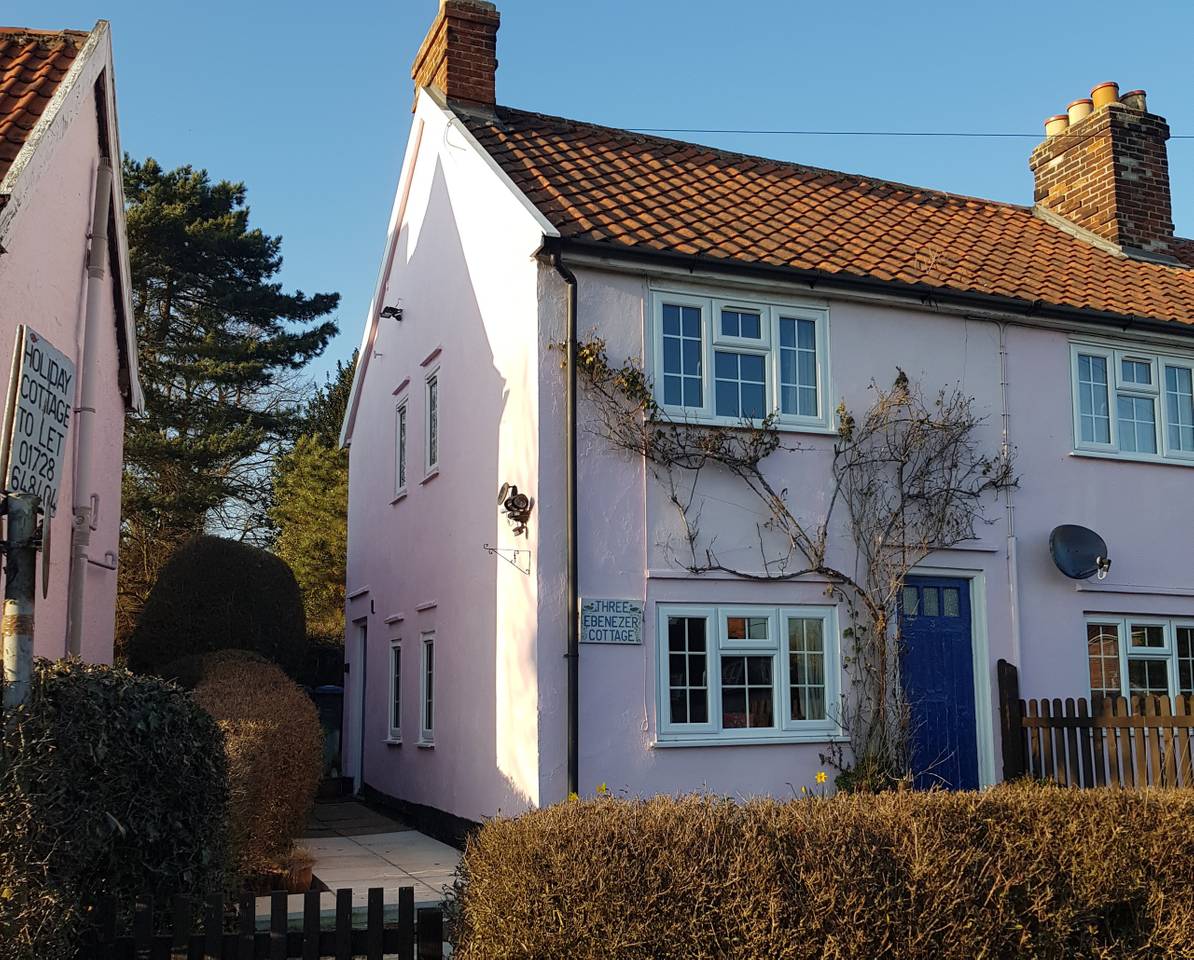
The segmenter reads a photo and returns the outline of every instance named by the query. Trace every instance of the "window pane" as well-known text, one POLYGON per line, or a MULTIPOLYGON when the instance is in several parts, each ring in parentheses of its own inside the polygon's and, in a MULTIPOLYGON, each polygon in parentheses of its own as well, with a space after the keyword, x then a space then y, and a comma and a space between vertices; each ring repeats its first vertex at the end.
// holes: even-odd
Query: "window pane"
POLYGON ((1146 385, 1151 385, 1151 364, 1144 362, 1124 358, 1121 362, 1121 375, 1124 382, 1146 385))
POLYGON ((939 590, 935 587, 923 587, 924 616, 936 617, 940 615, 940 609, 939 590))
POLYGON ((1165 660, 1143 659, 1129 659, 1128 666, 1129 691, 1131 695, 1160 696, 1168 696, 1168 666, 1165 660))
POLYGON ((791 716, 793 720, 825 720, 825 679, 823 645, 823 622, 818 618, 790 618, 787 625, 791 716))
POLYGON ((706 723, 708 719, 708 692, 706 642, 706 622, 704 617, 681 617, 668 617, 667 625, 669 660, 669 688, 670 722, 674 724, 706 723))
POLYGON ((433 641, 425 641, 424 646, 425 668, 424 693, 424 718, 423 727, 424 731, 431 732, 433 729, 434 649, 433 641))
POLYGON ((401 691, 401 647, 392 647, 392 696, 391 729, 396 730, 400 729, 401 723, 401 711, 400 707, 401 691))
POLYGON ((1194 693, 1194 628, 1180 627, 1176 631, 1176 641, 1178 664, 1179 693, 1190 695, 1194 693))
POLYGON ((780 376, 781 412, 787 414, 814 417, 818 416, 817 390, 815 322, 810 319, 780 318, 780 376))
POLYGON ((1166 366, 1165 371, 1169 445, 1172 449, 1188 452, 1194 452, 1194 389, 1192 389, 1192 374, 1190 368, 1166 366))
POLYGON ((738 418, 762 418, 765 414, 765 362, 762 356, 720 350, 715 352, 715 406, 717 415, 738 418))
POLYGON ((946 588, 942 590, 943 604, 943 615, 947 617, 958 617, 960 614, 960 596, 958 588, 946 588))
POLYGON ((1105 357, 1089 355, 1078 355, 1078 380, 1080 427, 1080 437, 1083 442, 1096 443, 1110 443, 1110 421, 1108 413, 1107 362, 1105 357))
POLYGON ((761 339, 761 316, 758 312, 724 309, 721 315, 721 335, 729 337, 736 337, 750 339, 761 339))
POLYGON ((1138 648, 1165 648, 1164 628, 1160 625, 1148 625, 1132 624, 1130 630, 1130 646, 1138 648))
POLYGON ((1119 437, 1119 446, 1123 451, 1152 453, 1156 453, 1155 420, 1155 404, 1151 398, 1118 395, 1117 402, 1119 437))
POLYGON ((407 443, 407 409, 405 405, 398 407, 397 442, 397 489, 405 488, 407 481, 406 451, 407 443))
POLYGON ((662 341, 663 357, 664 403, 671 406, 702 407, 702 354, 703 348, 700 310, 696 307, 664 304, 662 308, 663 324, 662 341))
POLYGON ((1118 626, 1114 624, 1087 624, 1088 656, 1092 699, 1104 696, 1116 697, 1121 695, 1121 691, 1118 626))
POLYGON ((436 375, 427 381, 428 422, 428 466, 435 466, 438 462, 438 379, 436 375))
POLYGON ((722 704, 722 727, 727 729, 774 727, 773 693, 772 680, 774 659, 770 656, 723 656, 721 660, 722 704))

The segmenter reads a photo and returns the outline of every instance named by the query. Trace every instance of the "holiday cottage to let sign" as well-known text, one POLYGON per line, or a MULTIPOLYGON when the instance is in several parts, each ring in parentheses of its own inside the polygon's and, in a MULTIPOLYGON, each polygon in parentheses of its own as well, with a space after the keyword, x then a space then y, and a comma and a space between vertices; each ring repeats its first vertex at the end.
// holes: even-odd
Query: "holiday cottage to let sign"
POLYGON ((45 510, 51 515, 55 513, 73 407, 75 366, 70 359, 25 325, 19 325, 7 400, 0 462, 6 491, 29 493, 39 497, 45 510))

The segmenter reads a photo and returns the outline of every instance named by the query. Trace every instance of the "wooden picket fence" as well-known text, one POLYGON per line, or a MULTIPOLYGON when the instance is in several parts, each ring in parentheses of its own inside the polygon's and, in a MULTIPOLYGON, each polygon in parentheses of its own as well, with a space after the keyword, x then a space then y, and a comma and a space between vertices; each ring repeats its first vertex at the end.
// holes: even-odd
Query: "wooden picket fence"
POLYGON ((1086 698, 1020 700, 1016 668, 1000 659, 998 669, 1003 748, 1004 780, 1025 776, 1075 787, 1194 786, 1194 697, 1133 696, 1130 700, 1120 697, 1099 698, 1092 709, 1086 698))
POLYGON ((133 909, 130 929, 119 930, 117 905, 111 898, 99 902, 97 933, 80 954, 79 960, 237 960, 301 958, 305 960, 397 957, 401 960, 440 960, 443 956, 443 914, 440 908, 415 908, 413 887, 399 888, 397 921, 387 925, 382 888, 369 888, 364 927, 354 925, 351 889, 336 890, 334 926, 323 927, 319 892, 306 893, 301 929, 290 930, 287 893, 272 893, 269 930, 258 930, 255 897, 245 895, 233 911, 227 911, 223 897, 216 896, 203 905, 177 897, 164 917, 156 914, 152 898, 142 898, 133 909))

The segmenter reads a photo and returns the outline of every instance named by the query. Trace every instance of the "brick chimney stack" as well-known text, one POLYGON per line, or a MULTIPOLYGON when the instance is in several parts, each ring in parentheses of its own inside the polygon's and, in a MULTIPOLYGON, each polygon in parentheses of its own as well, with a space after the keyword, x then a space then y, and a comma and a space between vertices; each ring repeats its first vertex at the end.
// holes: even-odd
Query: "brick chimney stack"
POLYGON ((1148 113, 1144 91, 1132 91, 1120 97, 1116 83, 1103 83, 1093 89, 1091 99, 1074 101, 1066 114, 1051 117, 1046 122, 1047 138, 1033 152, 1028 163, 1035 176, 1035 202, 1038 209, 1056 215, 1114 245, 1127 254, 1165 260, 1172 259, 1174 238, 1166 143, 1171 133, 1164 118, 1148 113))
POLYGON ((496 36, 500 23, 500 16, 494 4, 485 0, 441 0, 439 11, 414 61, 412 75, 416 88, 432 87, 448 100, 469 108, 491 109, 496 105, 495 76, 498 64, 496 54, 496 36))

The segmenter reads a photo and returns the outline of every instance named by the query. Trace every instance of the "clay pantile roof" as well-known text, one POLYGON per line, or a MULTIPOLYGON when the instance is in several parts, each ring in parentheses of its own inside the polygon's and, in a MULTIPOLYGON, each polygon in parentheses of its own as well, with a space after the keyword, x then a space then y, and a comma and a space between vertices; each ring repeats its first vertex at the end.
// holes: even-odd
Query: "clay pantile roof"
MULTIPOLYGON (((683 255, 916 285, 948 292, 959 291, 1139 318, 1194 324, 1194 269, 1133 259, 1107 251, 1034 215, 1030 207, 940 192, 872 178, 727 152, 717 149, 500 107, 494 117, 457 113, 478 141, 564 238, 595 242, 612 248, 683 255)), ((1176 258, 1194 268, 1194 239, 1176 242, 1176 258)))
POLYGON ((0 182, 4 178, 32 130, 50 102, 89 34, 81 31, 37 31, 24 28, 0 27, 0 182))

